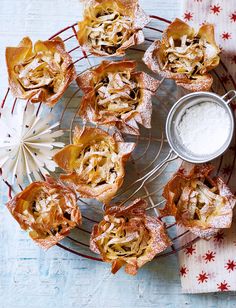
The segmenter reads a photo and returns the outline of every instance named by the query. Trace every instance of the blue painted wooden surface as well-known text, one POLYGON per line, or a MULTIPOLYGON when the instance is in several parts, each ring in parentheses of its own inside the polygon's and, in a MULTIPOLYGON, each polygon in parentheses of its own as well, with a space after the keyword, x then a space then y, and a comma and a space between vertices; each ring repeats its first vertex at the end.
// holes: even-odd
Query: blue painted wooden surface
MULTIPOLYGON (((7 190, 5 185, 0 184, 1 194, 0 219, 0 308, 49 308, 54 307, 58 308, 67 307, 103 307, 107 308, 130 307, 190 307, 223 308, 236 307, 236 293, 197 295, 187 295, 181 294, 180 280, 178 274, 177 256, 173 256, 155 261, 142 268, 136 277, 131 277, 121 271, 113 277, 107 264, 95 262, 75 256, 56 247, 45 252, 35 246, 25 233, 21 231, 4 206, 7 200, 7 190)), ((0 91, 0 95, 2 99, 7 83, 6 71, 4 61, 4 46, 15 46, 25 34, 35 39, 45 39, 59 29, 78 20, 81 15, 81 5, 78 0, 0 0, 0 7, 0 91)), ((180 14, 180 6, 181 0, 141 0, 141 4, 148 13, 171 19, 180 14)))

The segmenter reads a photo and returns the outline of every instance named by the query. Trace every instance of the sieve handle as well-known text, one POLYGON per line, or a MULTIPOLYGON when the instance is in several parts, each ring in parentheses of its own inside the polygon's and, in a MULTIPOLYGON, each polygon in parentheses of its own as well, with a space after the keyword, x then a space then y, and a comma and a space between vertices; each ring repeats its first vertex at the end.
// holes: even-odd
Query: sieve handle
POLYGON ((169 154, 162 160, 158 168, 158 170, 168 163, 179 158, 179 156, 172 150, 170 150, 169 154))
POLYGON ((226 104, 230 104, 236 97, 236 92, 235 90, 231 90, 229 91, 224 95, 220 97, 224 100, 224 101, 226 104))

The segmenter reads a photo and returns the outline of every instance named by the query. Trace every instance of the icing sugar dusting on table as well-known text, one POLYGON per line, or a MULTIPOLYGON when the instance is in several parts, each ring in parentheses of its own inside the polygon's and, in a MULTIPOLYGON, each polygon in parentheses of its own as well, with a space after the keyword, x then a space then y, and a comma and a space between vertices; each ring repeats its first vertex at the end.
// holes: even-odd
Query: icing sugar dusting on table
POLYGON ((230 129, 230 118, 225 109, 216 103, 212 102, 203 102, 198 104, 187 109, 181 119, 177 125, 177 129, 183 144, 185 145, 188 150, 194 154, 199 155, 203 155, 212 154, 216 152, 221 148, 227 139, 229 135, 230 129))

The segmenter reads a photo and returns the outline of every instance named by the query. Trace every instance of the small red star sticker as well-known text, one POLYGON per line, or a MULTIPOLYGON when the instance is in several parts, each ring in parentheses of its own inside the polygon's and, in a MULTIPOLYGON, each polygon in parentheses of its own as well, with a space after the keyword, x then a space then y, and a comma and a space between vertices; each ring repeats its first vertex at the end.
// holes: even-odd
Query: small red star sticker
POLYGON ((229 165, 227 165, 222 169, 222 173, 225 175, 229 175, 231 173, 232 169, 233 168, 229 165))
POLYGON ((228 75, 225 74, 221 76, 220 79, 224 84, 227 84, 230 80, 228 76, 228 75))
POLYGON ((221 232, 218 232, 214 237, 214 241, 217 242, 221 243, 224 239, 224 234, 221 230, 221 232))
POLYGON ((232 38, 231 34, 228 32, 223 32, 221 36, 222 39, 224 40, 228 40, 232 38))
POLYGON ((206 263, 210 262, 215 261, 215 257, 216 253, 213 251, 209 251, 208 249, 208 251, 203 257, 205 261, 205 263, 206 263))
POLYGON ((230 285, 224 280, 224 281, 218 284, 217 285, 218 290, 222 292, 225 291, 229 291, 229 289, 230 285))
POLYGON ((211 12, 214 14, 218 15, 220 13, 222 9, 219 5, 219 4, 215 5, 211 5, 210 8, 211 12))
POLYGON ((209 277, 209 275, 205 272, 201 271, 203 272, 201 273, 197 276, 196 277, 198 281, 199 285, 201 283, 207 282, 207 281, 209 277))
POLYGON ((230 15, 230 18, 231 22, 236 22, 236 11, 230 15))
POLYGON ((184 278, 187 274, 189 270, 188 270, 186 266, 182 266, 180 270, 181 277, 182 276, 184 276, 184 278))
POLYGON ((225 266, 226 269, 230 272, 235 270, 236 266, 236 262, 233 260, 228 260, 228 261, 225 266))
POLYGON ((184 13, 184 17, 185 21, 189 21, 193 19, 193 13, 185 11, 187 12, 184 13))
POLYGON ((190 246, 185 249, 185 254, 189 256, 189 255, 193 255, 193 253, 196 253, 196 249, 197 248, 193 247, 193 245, 190 246))

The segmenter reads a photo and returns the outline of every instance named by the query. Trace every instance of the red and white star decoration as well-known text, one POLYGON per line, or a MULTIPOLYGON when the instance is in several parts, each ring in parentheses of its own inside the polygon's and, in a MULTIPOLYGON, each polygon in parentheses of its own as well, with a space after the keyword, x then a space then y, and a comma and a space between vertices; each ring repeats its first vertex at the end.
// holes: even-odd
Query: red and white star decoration
POLYGON ((180 269, 180 275, 184 277, 186 276, 189 271, 187 267, 186 266, 182 266, 180 269))
POLYGON ((221 38, 224 40, 227 40, 232 39, 232 34, 228 32, 224 32, 221 34, 221 38))
POLYGON ((230 272, 235 270, 236 268, 236 262, 233 260, 228 260, 228 261, 225 266, 226 269, 230 272))
POLYGON ((230 286, 224 279, 224 281, 218 284, 217 285, 217 289, 222 292, 225 291, 229 291, 230 286))
POLYGON ((231 22, 236 22, 236 11, 230 15, 230 18, 231 22))
POLYGON ((197 278, 199 284, 202 283, 207 282, 209 277, 209 273, 208 275, 207 273, 203 271, 200 273, 199 274, 196 278, 197 278))
POLYGON ((191 21, 193 18, 193 13, 186 11, 184 14, 184 20, 187 21, 191 21))
POLYGON ((196 254, 196 248, 192 245, 188 247, 185 249, 185 254, 189 256, 194 254, 195 252, 196 254))
POLYGON ((218 15, 220 13, 222 9, 219 4, 215 5, 210 5, 210 9, 211 13, 218 15))
MULTIPOLYGON (((179 253, 180 271, 180 275, 183 291, 186 293, 200 293, 213 292, 236 291, 236 221, 233 222, 230 230, 221 230, 209 240, 201 240, 186 248, 179 253)), ((235 0, 183 0, 184 5, 182 13, 184 20, 196 29, 206 23, 213 24, 215 29, 215 39, 221 51, 221 62, 216 71, 218 78, 218 83, 215 83, 214 89, 223 94, 232 89, 236 89, 236 47, 235 42, 236 34, 236 11, 235 0)), ((231 191, 236 193, 236 161, 234 158, 236 151, 236 142, 233 142, 230 149, 224 157, 220 166, 220 176, 227 181, 229 180, 229 184, 231 191)), ((236 100, 230 105, 236 116, 236 100)), ((189 236, 189 241, 193 239, 189 236)), ((184 231, 180 228, 181 233, 184 231)))
POLYGON ((214 241, 220 243, 224 242, 223 241, 225 236, 224 237, 224 232, 222 231, 218 232, 214 237, 214 241))
POLYGON ((205 262, 206 263, 215 261, 215 258, 216 252, 208 250, 208 252, 206 252, 203 256, 203 258, 205 262))

